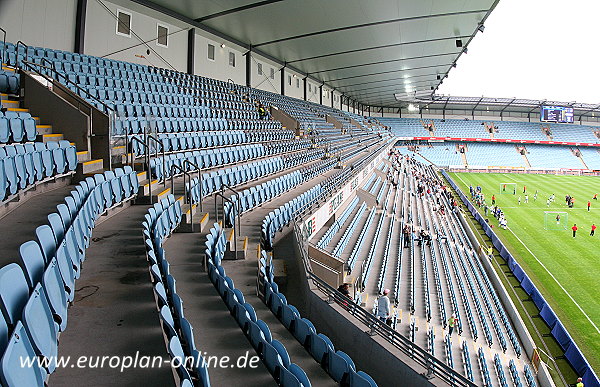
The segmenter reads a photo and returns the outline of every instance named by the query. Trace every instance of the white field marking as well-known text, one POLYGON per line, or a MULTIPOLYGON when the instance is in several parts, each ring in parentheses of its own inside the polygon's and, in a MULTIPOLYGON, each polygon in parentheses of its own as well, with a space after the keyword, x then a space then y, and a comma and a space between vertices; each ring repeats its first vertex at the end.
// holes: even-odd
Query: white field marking
MULTIPOLYGON (((600 329, 596 325, 584 311, 581 307, 573 298, 557 279, 537 257, 518 236, 514 233, 509 226, 508 229, 526 249, 534 258, 540 265, 552 278, 565 293, 577 307, 590 323, 600 335, 600 329)), ((460 176, 461 175, 456 175, 465 185, 467 184, 464 181, 460 176)))
POLYGON ((600 329, 596 325, 585 312, 569 293, 556 278, 538 258, 517 235, 511 230, 510 226, 508 229, 526 249, 551 277, 571 300, 577 307, 590 323, 600 335, 600 329))

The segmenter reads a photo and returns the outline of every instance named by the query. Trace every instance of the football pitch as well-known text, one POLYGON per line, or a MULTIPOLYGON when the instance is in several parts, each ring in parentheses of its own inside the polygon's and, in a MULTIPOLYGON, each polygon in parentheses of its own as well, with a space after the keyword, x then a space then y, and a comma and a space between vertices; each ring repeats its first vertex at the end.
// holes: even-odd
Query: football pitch
POLYGON ((492 195, 496 196, 496 204, 504 211, 509 229, 500 228, 497 220, 489 213, 488 217, 494 230, 544 296, 585 355, 594 370, 600 370, 600 228, 596 231, 595 236, 589 236, 593 222, 600 227, 600 199, 592 200, 593 195, 600 192, 600 177, 511 174, 458 173, 450 173, 451 177, 470 199, 469 186, 480 186, 489 206, 492 195), (568 215, 567 229, 553 230, 545 228, 556 228, 555 213, 545 216, 544 211, 555 211, 567 213, 561 214, 562 222, 568 215), (565 201, 567 193, 576 199, 573 208, 568 208, 565 201), (513 187, 507 184, 506 193, 500 194, 504 183, 516 183, 516 192, 513 196, 513 187), (547 200, 553 193, 557 198, 547 207, 547 200), (573 239, 571 227, 576 224, 579 229, 573 239), (525 203, 524 185, 530 201, 525 203), (587 210, 587 200, 591 200, 591 211, 587 210), (537 189, 537 200, 533 199, 537 189), (517 200, 521 196, 521 205, 517 200))

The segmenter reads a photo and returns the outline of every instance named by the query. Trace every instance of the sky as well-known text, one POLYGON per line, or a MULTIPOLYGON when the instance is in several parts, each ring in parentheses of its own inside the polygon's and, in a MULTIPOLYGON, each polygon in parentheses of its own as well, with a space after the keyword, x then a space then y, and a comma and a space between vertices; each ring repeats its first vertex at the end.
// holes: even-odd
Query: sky
POLYGON ((567 102, 600 103, 600 41, 598 37, 600 29, 600 0, 501 0, 485 22, 485 31, 478 33, 468 46, 468 53, 461 55, 456 68, 451 70, 436 94, 459 96, 476 96, 535 99, 567 102))

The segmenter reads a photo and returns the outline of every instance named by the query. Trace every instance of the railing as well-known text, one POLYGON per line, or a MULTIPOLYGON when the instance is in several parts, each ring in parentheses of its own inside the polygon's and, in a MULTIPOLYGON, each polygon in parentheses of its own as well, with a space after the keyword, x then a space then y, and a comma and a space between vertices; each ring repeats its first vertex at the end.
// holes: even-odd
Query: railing
POLYGON ((4 58, 6 50, 6 30, 0 27, 0 30, 3 34, 3 44, 1 53, 2 57, 0 59, 0 65, 4 65, 4 58))
POLYGON ((297 223, 294 227, 297 239, 300 243, 300 249, 308 279, 312 281, 313 285, 320 291, 327 296, 328 303, 335 303, 345 310, 361 323, 368 327, 370 330, 369 334, 373 336, 378 335, 395 347, 425 369, 424 375, 428 377, 434 376, 438 378, 449 385, 473 387, 477 385, 450 367, 444 362, 431 355, 428 351, 420 347, 377 318, 352 300, 339 292, 317 276, 311 270, 307 251, 304 247, 306 243, 304 239, 297 223))
MULTIPOLYGON (((233 209, 237 212, 238 224, 240 224, 240 215, 238 212, 238 206, 236 202, 234 202, 229 198, 225 197, 222 192, 217 191, 215 194, 215 218, 219 221, 218 213, 216 204, 217 202, 217 196, 221 197, 223 205, 225 200, 226 201, 231 204, 233 209)), ((239 230, 236 230, 236 223, 234 219, 233 225, 234 237, 233 235, 234 241, 234 254, 236 260, 237 258, 237 238, 239 230)), ((222 221, 223 227, 225 224, 225 214, 224 207, 222 204, 222 221)))

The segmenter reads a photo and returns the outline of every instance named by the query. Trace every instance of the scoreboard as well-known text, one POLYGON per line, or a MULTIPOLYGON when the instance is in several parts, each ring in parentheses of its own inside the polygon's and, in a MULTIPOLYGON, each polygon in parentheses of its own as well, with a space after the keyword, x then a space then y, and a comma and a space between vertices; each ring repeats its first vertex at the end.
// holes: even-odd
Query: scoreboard
POLYGON ((574 119, 573 108, 571 107, 555 106, 541 106, 540 119, 543 122, 569 123, 573 123, 574 119))

